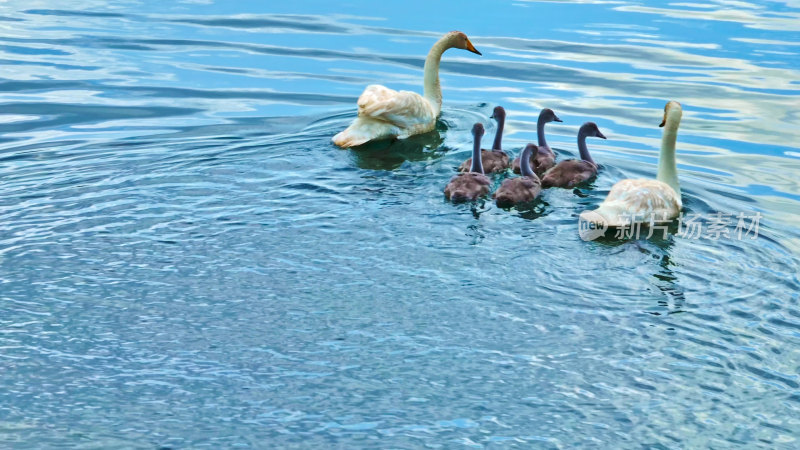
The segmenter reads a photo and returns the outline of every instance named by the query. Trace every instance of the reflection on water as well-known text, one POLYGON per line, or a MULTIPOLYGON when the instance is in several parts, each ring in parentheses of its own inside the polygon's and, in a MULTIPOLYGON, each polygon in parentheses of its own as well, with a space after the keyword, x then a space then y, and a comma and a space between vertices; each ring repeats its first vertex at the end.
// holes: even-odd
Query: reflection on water
POLYGON ((355 165, 360 168, 370 170, 392 170, 397 168, 407 161, 411 162, 428 160, 440 157, 446 149, 442 148, 444 139, 437 129, 425 134, 413 136, 407 139, 397 139, 372 142, 351 149, 355 165))
POLYGON ((793 1, 648 4, 628 1, 478 2, 465 9, 438 2, 396 4, 307 2, 302 5, 190 0, 171 3, 77 0, 58 3, 11 0, 0 4, 0 357, 0 442, 13 447, 209 447, 255 446, 354 447, 487 446, 499 442, 541 447, 797 447, 800 203, 798 127, 800 5, 793 1), (565 122, 548 125, 548 140, 561 159, 574 156, 578 125, 595 120, 609 139, 591 148, 602 169, 594 183, 577 191, 552 189, 527 208, 497 209, 491 200, 452 206, 441 191, 472 148, 471 124, 480 121, 494 134, 491 109, 501 103, 508 112, 505 143, 513 155, 534 138, 540 108, 552 107, 565 122), (679 99, 685 111, 678 139, 679 169, 687 214, 763 214, 757 240, 684 238, 581 241, 577 232, 578 213, 596 207, 617 180, 655 174, 664 102, 679 99), (329 139, 352 120, 360 91, 371 82, 421 92, 421 69, 431 42, 453 27, 466 31, 484 57, 447 53, 442 61, 443 113, 435 133, 348 150, 334 148, 329 139))

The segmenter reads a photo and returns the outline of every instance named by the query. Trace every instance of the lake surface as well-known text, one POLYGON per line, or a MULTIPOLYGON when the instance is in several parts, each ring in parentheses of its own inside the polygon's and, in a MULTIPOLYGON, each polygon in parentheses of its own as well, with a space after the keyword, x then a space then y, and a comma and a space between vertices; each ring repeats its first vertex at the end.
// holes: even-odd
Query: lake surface
POLYGON ((0 446, 16 448, 286 448, 534 447, 539 448, 798 448, 800 431, 800 3, 787 1, 682 3, 611 1, 354 2, 64 1, 11 0, 0 4, 0 446), (470 127, 480 120, 493 136, 491 111, 496 104, 507 108, 506 148, 515 154, 536 138, 536 117, 542 107, 552 107, 565 122, 547 125, 548 139, 560 159, 576 156, 575 134, 581 123, 593 119, 609 139, 588 141, 602 171, 594 183, 577 190, 548 190, 533 207, 502 210, 489 201, 455 206, 445 201, 441 190, 471 150, 470 127), (655 176, 664 103, 679 100, 685 110, 678 138, 678 159, 686 215, 728 215, 730 236, 691 238, 674 229, 668 238, 581 241, 576 220, 581 210, 596 207, 618 179, 655 176), (329 141, 355 117, 355 100, 368 83, 421 92, 422 64, 437 37, 453 29, 465 31, 483 56, 452 49, 442 58, 443 111, 436 133, 367 149, 340 150, 329 141), (758 235, 737 238, 737 215, 760 216, 758 235))

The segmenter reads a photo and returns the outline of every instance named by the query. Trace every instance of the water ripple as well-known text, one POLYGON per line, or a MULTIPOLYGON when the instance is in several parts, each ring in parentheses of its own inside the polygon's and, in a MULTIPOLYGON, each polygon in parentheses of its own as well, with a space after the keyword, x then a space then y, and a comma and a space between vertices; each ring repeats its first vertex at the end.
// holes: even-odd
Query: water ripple
POLYGON ((451 16, 485 55, 449 51, 442 60, 443 113, 434 133, 347 151, 333 147, 329 138, 354 118, 356 98, 369 82, 418 91, 426 51, 443 30, 431 30, 419 15, 387 10, 381 5, 315 5, 300 15, 295 5, 271 5, 269 14, 251 5, 72 0, 52 9, 36 2, 5 2, 0 12, 2 77, 0 86, 0 360, 0 441, 13 447, 230 447, 240 445, 386 447, 522 445, 544 447, 795 447, 800 327, 800 254, 797 125, 797 5, 790 2, 652 6, 620 0, 519 1, 484 5, 479 20, 429 1, 431 17, 451 16), (535 137, 539 108, 553 107, 565 123, 548 125, 548 139, 560 158, 574 157, 577 125, 594 119, 610 139, 590 145, 603 168, 594 183, 577 191, 547 190, 533 208, 502 210, 489 201, 455 206, 443 200, 442 186, 471 150, 471 124, 481 120, 494 133, 489 116, 497 103, 509 110, 504 145, 514 154, 535 137), (575 231, 578 212, 597 206, 615 182, 624 177, 651 177, 656 171, 663 103, 674 97, 685 105, 678 155, 687 214, 763 214, 757 239, 691 239, 673 234, 666 239, 582 242, 575 231))

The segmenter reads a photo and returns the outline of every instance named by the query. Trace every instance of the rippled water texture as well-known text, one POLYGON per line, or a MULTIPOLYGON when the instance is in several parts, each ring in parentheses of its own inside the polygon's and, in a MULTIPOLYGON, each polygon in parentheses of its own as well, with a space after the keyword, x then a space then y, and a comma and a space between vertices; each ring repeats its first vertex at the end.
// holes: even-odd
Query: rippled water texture
POLYGON ((797 1, 674 3, 620 1, 399 2, 8 1, 0 5, 0 447, 183 448, 276 447, 339 448, 495 447, 704 448, 800 446, 800 262, 800 57, 800 5, 797 1), (576 156, 575 133, 581 123, 593 119, 609 139, 588 141, 602 169, 596 182, 577 191, 549 190, 533 208, 501 210, 489 202, 456 206, 443 201, 442 188, 471 150, 471 124, 481 120, 494 133, 489 114, 498 103, 507 108, 506 147, 516 155, 534 136, 538 109, 551 106, 564 121, 546 129, 560 159, 576 156), (655 174, 663 105, 669 98, 682 102, 685 111, 678 141, 678 159, 686 213, 762 214, 758 239, 680 237, 583 242, 577 234, 577 214, 599 203, 616 180, 655 174), (369 83, 420 91, 424 57, 435 39, 450 29, 465 30, 484 57, 453 49, 442 60, 444 107, 437 133, 359 150, 336 149, 329 140, 355 116, 355 99, 369 83))

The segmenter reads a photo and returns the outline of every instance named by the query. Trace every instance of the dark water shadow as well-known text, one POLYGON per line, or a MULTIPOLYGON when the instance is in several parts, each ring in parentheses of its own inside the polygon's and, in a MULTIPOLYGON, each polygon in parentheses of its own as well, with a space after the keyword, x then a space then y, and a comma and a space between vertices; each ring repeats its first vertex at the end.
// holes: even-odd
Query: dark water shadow
MULTIPOLYGON (((676 314, 686 312, 684 308, 686 297, 684 289, 677 276, 671 268, 674 263, 671 262, 668 251, 672 243, 666 245, 664 252, 659 261, 659 270, 654 275, 656 287, 663 293, 665 298, 658 300, 658 307, 667 309, 666 315, 676 314)), ((646 311, 652 315, 662 315, 657 311, 646 311)))
POLYGON ((440 157, 444 154, 445 150, 442 146, 444 138, 437 129, 428 133, 412 136, 406 139, 397 139, 372 142, 357 147, 353 147, 350 151, 355 165, 360 168, 370 170, 393 170, 399 168, 405 161, 420 161, 440 157))
POLYGON ((534 220, 546 215, 548 203, 539 198, 535 200, 527 203, 517 205, 513 208, 517 210, 517 216, 526 220, 534 220))
POLYGON ((634 229, 619 227, 608 227, 603 235, 591 241, 609 247, 615 247, 632 242, 642 242, 647 241, 666 251, 672 246, 671 236, 679 234, 679 220, 673 220, 667 225, 666 234, 663 229, 659 228, 654 229, 651 236, 648 224, 642 224, 638 230, 634 229))
POLYGON ((532 201, 518 204, 506 207, 496 207, 508 213, 516 213, 517 216, 526 220, 534 220, 546 215, 546 208, 550 205, 539 196, 532 201))

